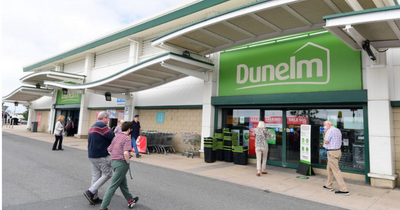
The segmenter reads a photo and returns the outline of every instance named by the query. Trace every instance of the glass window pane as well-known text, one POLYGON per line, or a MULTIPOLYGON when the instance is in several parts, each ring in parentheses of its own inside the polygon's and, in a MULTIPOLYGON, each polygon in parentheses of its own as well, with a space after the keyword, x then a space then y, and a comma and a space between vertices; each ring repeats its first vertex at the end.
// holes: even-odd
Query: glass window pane
POLYGON ((333 125, 341 130, 342 134, 342 148, 341 146, 342 156, 338 166, 342 169, 349 169, 362 171, 365 169, 364 148, 364 132, 363 109, 316 109, 314 110, 310 110, 310 123, 312 126, 312 132, 311 137, 312 141, 312 163, 315 164, 326 165, 327 161, 326 155, 326 151, 323 147, 323 136, 324 138, 323 122, 327 120, 331 121, 333 125))
POLYGON ((286 158, 288 163, 293 163, 298 164, 300 161, 300 129, 302 124, 308 125, 308 111, 306 110, 289 110, 288 112, 287 110, 286 125, 286 158))

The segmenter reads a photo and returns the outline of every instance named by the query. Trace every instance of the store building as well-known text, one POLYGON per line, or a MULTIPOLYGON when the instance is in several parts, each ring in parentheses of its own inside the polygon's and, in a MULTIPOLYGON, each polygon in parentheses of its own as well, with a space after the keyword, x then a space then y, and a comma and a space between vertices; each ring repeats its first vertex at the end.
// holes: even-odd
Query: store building
POLYGON ((202 0, 192 3, 136 24, 68 51, 28 66, 23 69, 34 73, 20 80, 35 87, 23 87, 4 97, 4 101, 30 103, 28 126, 34 121, 40 122, 39 131, 52 132, 57 117, 61 114, 72 117, 76 125, 75 138, 86 138, 89 127, 95 122, 98 111, 108 110, 113 118, 131 120, 134 114, 138 113, 144 129, 177 132, 174 145, 178 150, 181 146, 180 132, 198 132, 204 137, 213 135, 214 129, 226 127, 240 133, 240 144, 250 146, 249 156, 254 156, 254 140, 250 130, 262 119, 275 137, 275 144, 270 145, 268 164, 292 168, 298 167, 300 156, 300 140, 299 131, 302 124, 311 125, 311 162, 317 173, 325 173, 326 153, 320 146, 322 121, 331 120, 343 133, 342 159, 339 164, 346 178, 364 180, 374 186, 393 188, 400 183, 397 177, 400 170, 400 46, 400 6, 396 0, 365 1, 349 0, 337 0, 223 1, 202 0), (105 101, 106 96, 110 96, 113 100, 105 101))

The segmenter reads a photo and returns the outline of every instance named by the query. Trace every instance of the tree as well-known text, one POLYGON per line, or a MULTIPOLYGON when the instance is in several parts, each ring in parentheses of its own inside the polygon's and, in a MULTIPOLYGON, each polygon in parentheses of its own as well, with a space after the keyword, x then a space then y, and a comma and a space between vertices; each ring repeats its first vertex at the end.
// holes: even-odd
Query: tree
POLYGON ((29 109, 27 110, 24 112, 23 112, 22 116, 23 114, 24 120, 28 120, 29 113, 29 109))

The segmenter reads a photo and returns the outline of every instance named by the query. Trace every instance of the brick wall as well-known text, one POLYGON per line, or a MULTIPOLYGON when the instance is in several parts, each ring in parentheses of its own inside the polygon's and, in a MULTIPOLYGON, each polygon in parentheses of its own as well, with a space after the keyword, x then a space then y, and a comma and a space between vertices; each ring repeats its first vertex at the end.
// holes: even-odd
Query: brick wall
MULTIPOLYGON (((395 151, 395 164, 396 172, 399 176, 400 174, 400 107, 395 107, 393 108, 394 114, 394 125, 395 151)), ((400 176, 397 180, 396 186, 399 187, 400 185, 400 176)))
POLYGON ((140 120, 142 130, 154 130, 168 132, 172 132, 177 133, 174 138, 173 143, 174 148, 178 152, 182 152, 182 132, 195 132, 201 135, 202 119, 202 109, 151 109, 147 110, 143 109, 139 110, 140 120), (165 115, 164 123, 156 123, 156 119, 157 111, 164 111, 165 115))

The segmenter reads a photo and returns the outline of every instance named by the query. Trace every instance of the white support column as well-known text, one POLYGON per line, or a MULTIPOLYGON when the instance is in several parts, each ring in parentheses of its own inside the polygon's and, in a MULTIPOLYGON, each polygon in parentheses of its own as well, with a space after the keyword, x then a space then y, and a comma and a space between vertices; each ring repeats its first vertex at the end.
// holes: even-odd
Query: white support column
POLYGON ((132 115, 134 107, 133 102, 134 96, 132 96, 128 93, 126 93, 125 100, 124 117, 124 121, 132 121, 133 119, 132 115))
POLYGON ((204 81, 203 94, 203 98, 202 119, 202 123, 201 144, 201 148, 200 152, 204 152, 204 137, 212 137, 214 133, 215 109, 215 107, 211 105, 211 97, 217 95, 217 81, 219 69, 219 60, 220 58, 219 53, 215 53, 211 55, 214 65, 214 70, 209 72, 209 81, 205 82, 204 81))
MULTIPOLYGON (((80 110, 78 127, 78 131, 76 135, 77 138, 87 138, 89 129, 91 125, 89 125, 90 119, 90 112, 88 111, 88 107, 90 98, 90 94, 85 92, 86 93, 83 93, 81 97, 80 110)), ((86 76, 86 82, 91 81, 91 70, 94 65, 94 54, 87 54, 86 57, 85 62, 84 73, 86 76)))
MULTIPOLYGON (((134 93, 132 96, 128 93, 126 93, 125 103, 124 120, 125 121, 132 121, 135 114, 137 114, 137 110, 135 108, 135 101, 136 99, 134 93)), ((141 55, 142 41, 141 39, 137 40, 134 40, 130 39, 130 43, 129 60, 129 65, 133 65, 138 63, 140 55, 141 55)))
POLYGON ((33 120, 33 119, 36 114, 34 110, 33 105, 31 102, 29 105, 29 111, 27 123, 27 129, 30 129, 31 128, 31 124, 33 120))
POLYGON ((364 51, 363 53, 363 59, 367 59, 366 66, 366 73, 368 96, 368 121, 370 157, 370 171, 368 175, 371 179, 371 185, 377 187, 394 188, 397 175, 395 172, 395 152, 394 141, 393 118, 393 111, 390 102, 390 86, 389 88, 390 72, 392 69, 386 64, 386 53, 379 53, 378 55, 382 65, 377 66, 371 61, 364 51))
POLYGON ((57 99, 58 89, 54 89, 52 99, 50 113, 49 111, 49 116, 48 131, 46 132, 53 134, 53 130, 55 123, 56 111, 55 107, 54 107, 57 102, 57 99))

